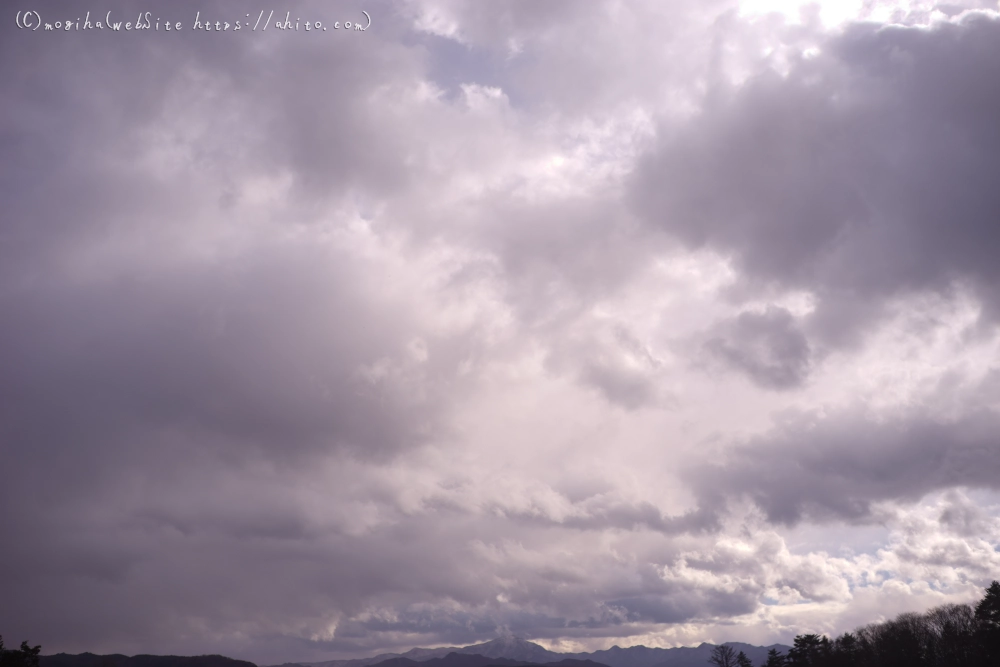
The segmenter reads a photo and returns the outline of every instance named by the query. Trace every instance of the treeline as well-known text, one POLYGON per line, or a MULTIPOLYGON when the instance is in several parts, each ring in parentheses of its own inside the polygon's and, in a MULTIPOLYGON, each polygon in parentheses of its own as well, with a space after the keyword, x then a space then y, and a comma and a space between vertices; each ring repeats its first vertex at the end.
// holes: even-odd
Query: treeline
POLYGON ((19 650, 10 649, 6 649, 4 645, 2 636, 0 636, 0 667, 39 667, 39 660, 40 646, 30 647, 26 641, 22 642, 19 650))
MULTIPOLYGON (((986 590, 985 597, 974 606, 966 604, 941 606, 923 614, 904 613, 891 620, 867 625, 832 639, 825 636, 806 634, 795 637, 793 648, 785 656, 772 648, 762 667, 1000 667, 1000 583, 994 581, 986 590)), ((732 648, 721 646, 715 649, 709 662, 717 667, 754 667, 743 653, 735 654, 732 648)))

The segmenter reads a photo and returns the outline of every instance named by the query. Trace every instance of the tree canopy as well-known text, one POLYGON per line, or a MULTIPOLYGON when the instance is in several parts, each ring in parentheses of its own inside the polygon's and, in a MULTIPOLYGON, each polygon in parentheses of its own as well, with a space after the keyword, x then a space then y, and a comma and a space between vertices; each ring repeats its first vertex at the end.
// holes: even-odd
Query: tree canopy
MULTIPOLYGON (((994 581, 986 589, 984 598, 974 606, 953 604, 940 606, 922 614, 904 613, 891 620, 869 624, 830 640, 826 635, 804 634, 795 637, 793 647, 785 656, 775 649, 770 649, 766 661, 759 667, 1000 667, 1000 582, 994 581)), ((717 667, 752 667, 751 661, 742 653, 735 655, 733 649, 721 646, 715 648, 709 662, 717 667)))
POLYGON ((4 645, 2 636, 0 636, 0 667, 39 667, 40 662, 39 655, 41 646, 30 647, 26 641, 22 641, 19 649, 6 649, 4 645))
POLYGON ((732 647, 724 645, 715 646, 709 659, 709 663, 717 667, 738 667, 735 652, 732 647))

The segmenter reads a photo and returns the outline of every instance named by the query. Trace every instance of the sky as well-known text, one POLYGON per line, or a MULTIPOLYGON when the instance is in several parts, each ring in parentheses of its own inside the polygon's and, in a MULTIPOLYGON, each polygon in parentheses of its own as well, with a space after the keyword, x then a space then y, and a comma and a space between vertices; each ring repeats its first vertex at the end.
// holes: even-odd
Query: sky
POLYGON ((0 49, 0 630, 8 644, 41 643, 43 653, 222 654, 262 664, 355 657, 419 646, 467 645, 510 633, 561 651, 721 642, 788 643, 799 632, 835 634, 900 613, 977 600, 1000 571, 1000 21, 997 3, 755 0, 237 3, 208 0, 75 3, 23 0, 3 7, 0 49), (149 30, 82 28, 90 21, 151 21, 149 30), (194 20, 228 22, 230 30, 195 30, 194 20))

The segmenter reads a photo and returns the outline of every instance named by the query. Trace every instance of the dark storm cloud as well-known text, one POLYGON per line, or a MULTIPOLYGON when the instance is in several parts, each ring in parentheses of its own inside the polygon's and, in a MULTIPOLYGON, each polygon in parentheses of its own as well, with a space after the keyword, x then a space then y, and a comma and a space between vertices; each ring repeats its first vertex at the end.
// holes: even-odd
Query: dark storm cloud
MULTIPOLYGON (((181 32, 36 32, 5 28, 1 71, 9 97, 1 112, 5 161, 2 183, 11 204, 4 221, 4 269, 28 272, 46 248, 77 243, 86 234, 105 234, 121 226, 177 224, 170 216, 184 216, 190 195, 182 176, 162 183, 133 168, 157 132, 175 147, 187 150, 188 176, 210 181, 220 199, 234 182, 251 174, 294 174, 295 200, 337 196, 353 186, 381 193, 405 180, 398 157, 400 137, 393 127, 378 122, 365 106, 374 87, 413 78, 420 70, 421 52, 393 44, 393 14, 386 11, 380 33, 340 36, 275 33, 207 33, 190 30, 196 14, 235 19, 259 6, 188 2, 144 5, 155 16, 172 17, 185 24, 181 32)), ((45 17, 75 17, 81 10, 74 3, 46 3, 45 17)), ((104 4, 104 9, 124 16, 136 13, 136 5, 126 2, 104 4)), ((347 10, 343 5, 323 10, 337 14, 347 10)))
MULTIPOLYGON (((5 203, 0 230, 0 428, 5 478, 0 488, 0 533, 18 536, 15 547, 0 550, 3 631, 62 646, 218 652, 205 639, 216 629, 245 625, 254 635, 298 631, 283 625, 300 612, 314 619, 332 608, 349 609, 366 591, 388 582, 371 569, 386 562, 316 541, 356 530, 348 511, 338 525, 315 525, 289 493, 300 481, 265 471, 302 470, 326 457, 383 462, 423 442, 440 428, 440 388, 449 384, 464 345, 422 329, 413 314, 419 306, 385 289, 384 267, 326 241, 342 222, 319 207, 350 192, 385 194, 407 181, 399 146, 401 128, 386 125, 368 108, 373 89, 418 79, 423 54, 394 42, 394 13, 381 14, 381 32, 342 35, 193 33, 194 14, 234 20, 260 6, 207 3, 158 3, 142 9, 184 23, 181 33, 19 32, 5 16, 0 62, 6 102, 0 108, 0 193, 5 203), (331 562, 340 563, 358 589, 343 580, 330 590, 331 562), (269 196, 245 184, 266 188, 290 175, 289 191, 269 196), (278 599, 304 586, 316 592, 289 606, 278 599), (207 600, 242 600, 247 616, 207 600), (427 352, 421 361, 407 351, 416 335, 427 352), (326 232, 318 241, 302 231, 326 232)), ((303 7, 314 18, 362 18, 355 5, 303 7)), ((48 3, 37 7, 47 20, 77 18, 79 5, 48 3)), ((136 14, 133 3, 105 3, 100 10, 136 14)))
POLYGON ((632 503, 618 499, 593 498, 573 505, 571 515, 563 517, 552 517, 534 507, 529 510, 514 510, 498 507, 494 510, 511 519, 525 524, 569 528, 586 531, 629 531, 650 530, 669 535, 704 532, 718 529, 718 518, 713 512, 697 509, 678 516, 667 516, 658 507, 648 502, 632 503))
POLYGON ((805 335, 799 330, 791 313, 783 308, 772 306, 762 313, 745 312, 718 326, 710 335, 704 346, 708 352, 731 367, 746 374, 751 380, 763 387, 773 389, 788 389, 800 386, 808 374, 811 361, 811 350, 805 335))
MULTIPOLYGON (((59 539, 47 538, 48 547, 41 559, 9 562, 21 576, 5 584, 7 600, 17 600, 18 617, 5 619, 5 627, 19 632, 32 630, 61 643, 89 645, 102 650, 138 650, 201 652, 219 650, 282 660, 280 635, 325 634, 324 621, 362 612, 367 600, 389 591, 406 591, 412 581, 419 581, 427 599, 483 597, 475 582, 454 567, 440 572, 441 561, 413 558, 413 554, 434 550, 433 531, 422 537, 406 530, 370 535, 364 540, 327 536, 323 539, 232 534, 232 512, 221 525, 198 516, 193 533, 186 535, 162 525, 117 525, 89 520, 87 532, 64 529, 59 539), (108 561, 125 550, 131 557, 110 580, 101 568, 116 566, 108 561), (213 632, 226 636, 239 627, 251 638, 212 640, 213 632), (89 546, 95 565, 78 562, 87 558, 89 546)), ((200 512, 213 512, 226 499, 196 489, 188 479, 188 493, 201 493, 200 512)), ((310 649, 339 649, 352 642, 351 634, 335 642, 331 640, 310 649)), ((39 535, 21 530, 22 539, 37 546, 39 535)), ((71 512, 62 512, 65 519, 78 518, 71 512)), ((60 525, 44 525, 47 533, 60 525)), ((240 492, 251 495, 247 484, 240 492)))
POLYGON ((1000 170, 1000 137, 995 120, 1000 112, 1000 89, 991 84, 1000 78, 1000 20, 974 13, 958 24, 943 24, 928 28, 881 27, 871 24, 850 25, 841 36, 821 42, 819 56, 793 59, 788 75, 763 74, 732 90, 720 84, 707 100, 705 110, 686 125, 662 128, 660 141, 640 163, 634 175, 632 197, 640 216, 692 247, 707 247, 731 255, 748 281, 814 290, 820 300, 809 334, 833 343, 850 340, 888 297, 920 290, 947 290, 955 280, 971 282, 993 311, 1000 303, 1000 263, 995 261, 1000 249, 1000 192, 995 179, 1000 170))
MULTIPOLYGON (((253 480, 258 467, 301 470, 316 460, 339 452, 364 460, 385 461, 435 432, 440 406, 432 376, 452 373, 433 360, 449 358, 430 337, 427 383, 418 376, 413 389, 425 388, 425 398, 389 377, 371 384, 355 372, 357 364, 386 355, 397 359, 404 348, 404 308, 380 310, 357 286, 358 269, 341 256, 294 247, 284 250, 274 247, 225 269, 188 272, 184 277, 118 276, 86 286, 46 285, 5 296, 0 355, 0 431, 7 477, 0 491, 0 531, 18 537, 21 548, 2 550, 0 566, 24 584, 5 586, 5 595, 20 602, 2 617, 10 630, 32 627, 44 618, 51 637, 80 642, 89 637, 69 631, 85 600, 110 610, 103 622, 120 629, 119 639, 140 643, 170 634, 163 617, 184 609, 205 608, 199 600, 208 586, 167 601, 158 581, 177 583, 229 569, 214 591, 231 599, 241 577, 253 582, 246 591, 250 606, 269 607, 282 590, 260 583, 274 579, 270 569, 297 568, 305 578, 329 575, 328 558, 338 560, 355 579, 380 561, 370 556, 350 559, 316 546, 316 540, 351 529, 312 523, 283 488, 297 486, 295 478, 253 480), (100 583, 131 588, 136 596, 125 600, 100 583), (130 607, 144 596, 160 601, 154 607, 130 607), (114 614, 130 609, 135 614, 119 624, 114 614), (24 605, 37 598, 44 605, 27 613, 24 605), (45 609, 57 599, 64 615, 45 609), (302 568, 299 558, 316 562, 302 568)), ((342 606, 350 596, 342 584, 334 597, 342 606)), ((393 585, 373 571, 368 580, 376 585, 393 585)), ((93 628, 92 640, 109 636, 93 628)))
MULTIPOLYGON (((764 436, 756 438, 730 453, 723 463, 699 466, 695 476, 704 509, 718 507, 725 498, 748 499, 761 508, 771 522, 794 525, 803 519, 865 521, 872 518, 872 504, 881 501, 914 501, 931 492, 958 487, 1000 489, 1000 416, 992 411, 985 410, 948 420, 918 414, 882 419, 854 412, 794 419, 764 436)), ((950 521, 961 521, 956 515, 950 521)))
POLYGON ((69 438, 79 447, 106 447, 114 440, 130 448, 141 429, 176 429, 178 434, 201 435, 221 445, 238 442, 245 451, 281 443, 274 455, 292 458, 305 447, 350 447, 362 455, 381 456, 404 444, 405 438, 399 424, 377 418, 378 413, 403 407, 404 398, 358 377, 357 368, 386 354, 401 356, 407 339, 391 332, 395 319, 372 309, 361 286, 345 289, 363 269, 342 254, 293 245, 284 248, 273 245, 219 266, 185 269, 184 275, 154 275, 135 266, 90 284, 76 285, 55 282, 9 293, 3 300, 8 317, 0 327, 6 345, 0 353, 3 376, 4 429, 9 438, 34 442, 17 449, 42 455, 38 448, 62 450, 69 438))
MULTIPOLYGON (((392 129, 381 126, 363 107, 373 87, 414 76, 421 58, 385 40, 393 34, 392 13, 386 14, 382 33, 305 39, 305 35, 196 34, 189 27, 195 15, 243 18, 225 3, 163 3, 151 6, 152 14, 181 19, 186 29, 177 34, 69 32, 57 35, 14 30, 3 43, 2 76, 9 94, 3 109, 5 211, 0 248, 3 284, 2 364, 7 435, 59 451, 71 432, 79 450, 135 437, 142 429, 171 427, 222 441, 279 442, 291 453, 310 441, 336 446, 352 441, 363 451, 382 454, 402 445, 401 430, 361 405, 386 405, 387 396, 361 397, 356 366, 399 354, 407 340, 397 327, 407 308, 388 313, 373 305, 367 267, 340 253, 282 239, 284 232, 316 219, 316 202, 354 188, 385 192, 403 179, 392 129), (291 197, 279 207, 260 206, 270 226, 261 226, 252 207, 241 206, 233 184, 257 176, 279 176, 285 169, 293 175, 291 197), (250 241, 236 234, 219 259, 192 260, 176 240, 204 235, 211 246, 216 222, 231 232, 243 223, 250 241), (129 259, 109 253, 105 267, 88 268, 85 250, 117 244, 129 259), (182 168, 165 175, 155 170, 172 160, 171 149, 180 149, 182 168)), ((44 9, 47 18, 75 16, 79 8, 49 3, 44 9)), ((111 12, 134 12, 133 4, 107 5, 111 12)))
POLYGON ((685 595, 674 592, 664 595, 645 595, 610 601, 609 606, 623 609, 629 622, 681 623, 712 616, 730 617, 750 613, 758 607, 757 597, 760 590, 732 593, 716 590, 707 590, 685 595))

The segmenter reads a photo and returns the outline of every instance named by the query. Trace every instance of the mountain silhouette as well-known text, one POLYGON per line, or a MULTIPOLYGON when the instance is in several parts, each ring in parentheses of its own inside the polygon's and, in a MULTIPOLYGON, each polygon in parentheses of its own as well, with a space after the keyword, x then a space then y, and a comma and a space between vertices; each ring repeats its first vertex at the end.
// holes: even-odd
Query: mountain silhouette
MULTIPOLYGON (((696 647, 654 648, 639 645, 627 648, 614 647, 589 653, 563 654, 567 657, 591 660, 614 667, 705 667, 716 645, 708 643, 703 643, 696 647)), ((743 651, 754 664, 764 664, 769 649, 774 648, 785 654, 792 647, 779 644, 763 647, 737 642, 724 642, 724 645, 731 646, 736 652, 743 651)))
POLYGON ((503 658, 537 664, 543 664, 562 660, 568 656, 550 651, 537 644, 523 639, 508 635, 484 643, 472 645, 459 649, 455 653, 479 655, 489 658, 503 658))
MULTIPOLYGON (((466 654, 453 652, 441 658, 434 658, 424 661, 417 661, 409 658, 401 657, 391 658, 375 664, 379 667, 610 667, 588 660, 566 659, 553 662, 539 663, 500 657, 490 657, 478 654, 466 654)), ((498 652, 495 648, 492 652, 498 652)))
POLYGON ((127 656, 118 654, 102 655, 87 653, 75 655, 61 653, 47 656, 39 656, 40 667, 257 667, 253 663, 217 655, 195 656, 168 656, 146 655, 127 656))
MULTIPOLYGON (((401 654, 387 653, 368 658, 328 661, 316 663, 287 663, 276 667, 538 667, 648 667, 705 667, 715 644, 703 643, 697 647, 653 648, 640 645, 626 648, 615 646, 609 649, 586 653, 556 653, 523 638, 506 635, 487 642, 461 647, 448 647, 435 649, 415 648, 401 654)), ((742 651, 756 664, 763 663, 770 647, 785 653, 792 647, 778 644, 762 647, 736 642, 725 642, 737 651, 742 651)))

